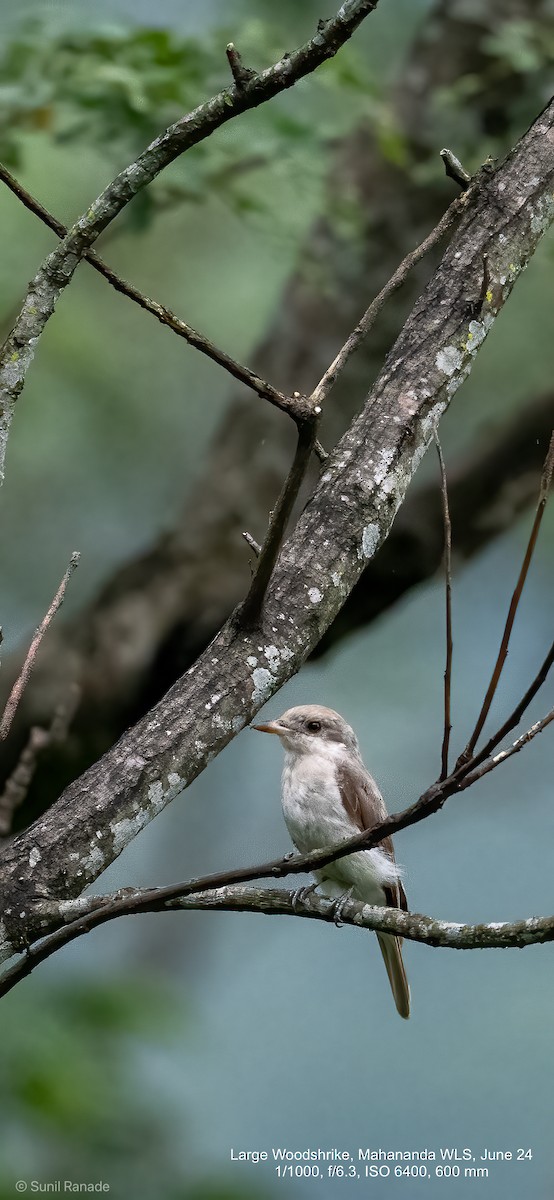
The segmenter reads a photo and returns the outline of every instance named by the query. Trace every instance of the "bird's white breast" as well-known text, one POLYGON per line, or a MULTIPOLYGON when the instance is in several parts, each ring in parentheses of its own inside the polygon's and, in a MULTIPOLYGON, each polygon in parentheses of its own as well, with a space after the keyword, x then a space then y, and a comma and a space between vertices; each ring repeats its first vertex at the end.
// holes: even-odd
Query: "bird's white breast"
MULTIPOLYGON (((303 854, 331 846, 359 832, 359 828, 345 810, 337 780, 336 770, 345 749, 337 743, 324 742, 321 750, 317 747, 309 754, 286 753, 282 781, 282 804, 285 821, 293 842, 303 854)), ((398 868, 381 849, 377 848, 355 853, 328 866, 318 876, 322 882, 333 880, 339 885, 339 891, 352 887, 360 898, 375 904, 384 904, 383 884, 394 884, 400 876, 398 868)))
POLYGON ((287 751, 282 779, 282 801, 285 820, 293 841, 302 852, 306 853, 317 848, 329 845, 356 832, 356 827, 345 811, 336 778, 337 753, 329 753, 326 747, 326 752, 315 751, 311 754, 296 755, 287 751))

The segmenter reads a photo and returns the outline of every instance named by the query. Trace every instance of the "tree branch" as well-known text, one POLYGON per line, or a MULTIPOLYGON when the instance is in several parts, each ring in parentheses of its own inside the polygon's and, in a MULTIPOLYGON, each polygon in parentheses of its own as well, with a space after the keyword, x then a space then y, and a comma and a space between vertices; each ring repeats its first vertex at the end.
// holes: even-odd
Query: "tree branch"
MULTIPOLYGON (((130 299, 183 339, 189 344, 225 370, 231 376, 252 390, 260 397, 296 420, 306 415, 305 399, 300 396, 290 397, 279 391, 260 377, 258 373, 239 363, 204 335, 176 316, 169 308, 147 297, 133 285, 121 277, 92 250, 87 250, 82 256, 116 291, 130 299)), ((60 222, 22 186, 20 182, 0 162, 0 179, 25 206, 62 239, 69 233, 67 227, 60 222)))
POLYGON ((237 619, 240 625, 248 627, 257 621, 260 615, 264 599, 292 510, 304 478, 314 446, 319 408, 314 408, 311 420, 299 424, 297 445, 292 465, 270 520, 268 531, 260 552, 256 571, 244 603, 240 607, 237 619))
POLYGON ((463 167, 460 161, 449 149, 446 148, 440 151, 440 155, 443 160, 446 175, 454 180, 459 186, 464 191, 468 190, 471 182, 471 177, 463 167))
POLYGON ((415 249, 408 253, 370 305, 313 391, 312 398, 316 404, 322 405, 332 388, 340 377, 352 355, 357 351, 373 327, 381 310, 389 299, 403 284, 412 270, 443 238, 459 217, 471 195, 471 188, 465 194, 455 198, 432 231, 415 249))
POLYGON ((6 739, 9 733, 18 706, 33 669, 40 645, 51 623, 63 602, 69 579, 79 562, 80 556, 79 552, 74 552, 54 597, 45 615, 36 630, 30 645, 21 671, 12 688, 4 709, 0 723, 0 740, 6 739))
POLYGON ((478 766, 490 757, 493 751, 505 737, 510 732, 519 724, 524 713, 545 681, 554 661, 554 642, 550 648, 534 680, 516 707, 501 727, 489 740, 479 753, 473 757, 472 762, 473 767, 478 766))
MULTIPOLYGON (((452 396, 470 370, 477 351, 554 214, 554 101, 473 198, 438 268, 393 347, 363 409, 329 459, 317 488, 277 561, 258 627, 246 631, 230 619, 193 667, 146 716, 68 790, 41 820, 12 843, 2 857, 2 898, 5 954, 18 940, 23 921, 32 934, 32 898, 41 892, 53 900, 77 896, 121 851, 143 826, 187 785, 300 666, 326 630, 367 563, 387 535, 410 480, 452 396), (490 264, 490 285, 478 318, 468 319, 468 302, 481 295, 483 254, 490 264)), ((441 805, 441 793, 436 791, 426 799, 429 812, 441 805)), ((379 832, 378 840, 396 828, 390 819, 379 832)), ((409 809, 402 826, 411 820, 409 809)))
POLYGON ((463 776, 463 782, 459 790, 463 790, 468 787, 515 754, 520 752, 526 745, 551 724, 554 719, 554 708, 546 716, 539 720, 524 733, 508 748, 485 760, 477 769, 473 770, 474 763, 464 764, 468 768, 468 773, 463 776))
POLYGON ((217 129, 239 114, 259 106, 312 72, 322 63, 335 55, 365 18, 376 8, 378 0, 345 0, 340 9, 312 39, 239 87, 224 90, 176 122, 157 138, 126 168, 106 188, 46 259, 30 284, 22 309, 0 353, 0 483, 3 477, 6 446, 15 403, 21 391, 39 339, 63 290, 70 282, 81 259, 97 238, 141 189, 149 184, 167 166, 183 153, 207 138, 217 129))
MULTIPOLYGON (((82 697, 72 723, 70 747, 61 742, 50 748, 47 766, 40 763, 19 822, 24 826, 53 802, 64 787, 125 731, 202 651, 216 633, 215 621, 228 615, 228 596, 248 585, 247 572, 237 574, 231 533, 215 607, 204 599, 190 562, 189 522, 159 539, 148 552, 118 570, 90 605, 68 621, 52 626, 21 702, 8 741, 0 746, 0 770, 3 781, 11 774, 34 726, 47 727, 73 678, 79 681, 82 697), (138 628, 134 655, 127 640, 122 654, 120 628, 138 628), (202 606, 195 621, 195 604, 202 606)), ((462 562, 510 527, 518 514, 534 500, 544 451, 554 420, 554 398, 549 395, 527 402, 505 428, 477 438, 459 461, 449 467, 449 500, 457 559, 462 562)), ((433 481, 408 494, 385 544, 364 572, 312 655, 321 655, 359 627, 367 625, 419 582, 432 577, 439 568, 444 545, 440 490, 433 481)), ((22 664, 14 653, 4 661, 0 679, 7 693, 22 664)), ((217 553, 204 526, 199 551, 202 560, 217 553)))
POLYGON ((444 676, 444 725, 441 755, 441 779, 446 779, 449 773, 448 766, 450 737, 452 728, 451 715, 451 694, 452 672, 453 643, 452 632, 452 581, 451 568, 452 534, 449 506, 447 481, 445 465, 440 441, 436 432, 435 438, 440 470, 441 482, 441 491, 444 531, 445 596, 446 620, 445 624, 446 634, 446 662, 444 676))
POLYGON ((226 48, 226 54, 234 81, 238 89, 241 89, 256 76, 256 72, 252 68, 247 68, 243 65, 241 55, 233 43, 229 43, 226 48))
MULTIPOLYGON (((341 910, 341 923, 373 931, 394 933, 403 938, 431 946, 458 949, 525 948, 525 946, 554 940, 554 916, 528 918, 514 923, 507 922, 475 925, 444 921, 419 914, 404 912, 396 908, 376 907, 349 899, 341 910)), ((331 923, 335 922, 336 902, 312 893, 302 901, 295 899, 295 891, 288 892, 281 889, 256 889, 237 887, 196 894, 170 903, 171 908, 256 912, 313 918, 331 923)))
POLYGON ((541 477, 538 503, 526 551, 515 588, 511 600, 498 655, 482 706, 475 726, 467 745, 458 760, 457 766, 467 762, 472 755, 491 707, 506 660, 513 626, 533 555, 549 494, 554 466, 554 431, 551 438, 541 477))
POLYGON ((75 684, 68 689, 68 695, 62 699, 56 708, 49 728, 34 725, 31 729, 28 740, 12 773, 7 779, 0 797, 0 837, 7 837, 11 831, 15 812, 25 800, 37 767, 38 756, 53 744, 65 741, 79 700, 80 692, 79 686, 75 684))
MULTIPOLYGON (((110 897, 90 897, 88 911, 83 914, 84 901, 67 901, 62 906, 67 923, 26 951, 25 956, 0 976, 0 998, 6 995, 38 966, 57 951, 88 932, 94 927, 122 915, 180 910, 250 912, 313 919, 330 923, 335 923, 336 902, 313 892, 300 901, 293 890, 232 886, 199 892, 171 900, 162 900, 148 891, 127 889, 126 907, 117 911, 118 902, 124 897, 119 892, 110 897)), ((370 931, 390 933, 428 946, 461 950, 521 948, 554 940, 554 916, 529 918, 518 921, 475 925, 449 922, 392 908, 372 906, 347 898, 341 908, 341 923, 370 931)))
MULTIPOLYGON (((47 726, 68 679, 78 677, 83 695, 67 746, 54 747, 39 767, 17 824, 23 827, 45 810, 74 778, 136 722, 198 657, 245 594, 251 573, 241 534, 247 528, 259 543, 291 459, 295 433, 270 404, 253 405, 241 386, 235 387, 203 462, 172 525, 139 554, 116 565, 89 604, 52 628, 18 711, 9 741, 0 745, 0 779, 10 774, 34 724, 47 726), (248 462, 248 488, 244 487, 243 463, 248 462)), ((422 25, 390 95, 392 117, 406 148, 408 162, 425 165, 417 174, 382 155, 379 138, 367 122, 353 130, 334 150, 325 180, 332 203, 353 199, 362 221, 354 236, 323 213, 308 230, 298 265, 251 360, 261 378, 270 378, 286 393, 309 393, 364 310, 369 278, 380 288, 407 251, 406 238, 418 240, 444 212, 445 188, 442 172, 430 170, 436 159, 431 112, 436 85, 451 86, 463 76, 479 74, 480 86, 465 110, 477 143, 494 113, 495 153, 504 153, 521 122, 521 75, 515 64, 506 63, 500 108, 493 38, 505 19, 505 0, 494 0, 474 12, 470 39, 463 4, 433 3, 433 20, 422 25), (327 285, 322 289, 320 272, 306 272, 305 262, 323 263, 327 285)), ((518 412, 485 410, 469 449, 449 464, 450 504, 457 561, 461 563, 508 529, 535 497, 535 480, 554 421, 554 398, 520 392, 518 412)), ((434 484, 412 486, 385 544, 364 572, 311 656, 323 655, 360 627, 366 627, 407 592, 438 572, 442 555, 440 496, 434 484)), ((325 406, 323 436, 327 447, 334 446, 359 407, 362 394, 380 370, 385 355, 432 267, 426 259, 405 282, 340 380, 336 402, 325 406)), ((510 12, 548 27, 543 0, 510 0, 510 12)), ((4 696, 21 666, 21 653, 16 651, 5 657, 0 682, 4 696)), ((527 77, 526 112, 541 95, 540 76, 527 77)), ((304 506, 317 470, 313 462, 296 510, 304 506)))
MULTIPOLYGON (((376 823, 370 828, 331 847, 304 854, 293 854, 249 868, 239 868, 159 888, 139 889, 125 888, 116 893, 58 902, 52 905, 42 891, 31 896, 31 912, 18 914, 26 922, 16 941, 8 941, 3 930, 0 940, 0 962, 10 957, 24 946, 27 958, 9 970, 0 982, 0 997, 32 970, 34 966, 77 937, 119 916, 158 911, 177 904, 181 907, 198 907, 192 901, 203 889, 212 893, 246 882, 269 877, 280 878, 299 873, 316 871, 356 851, 371 849, 385 838, 439 811, 450 796, 471 786, 480 778, 518 752, 554 720, 554 708, 545 718, 537 722, 510 746, 475 770, 475 762, 457 768, 448 779, 438 781, 425 791, 413 805, 376 823), (41 942, 36 951, 31 949, 32 940, 41 942)), ((296 893, 291 893, 291 908, 295 911, 296 893)), ((12 910, 6 907, 6 917, 10 918, 12 910)), ((337 910, 333 901, 330 911, 334 914, 337 910)), ((549 940, 539 935, 536 940, 549 940)), ((382 909, 371 910, 380 915, 382 909)), ((399 910, 391 909, 393 916, 399 910)))
MULTIPOLYGON (((512 527, 519 515, 535 502, 540 473, 554 421, 554 394, 547 394, 533 401, 525 400, 510 422, 484 439, 480 432, 465 453, 449 469, 448 490, 453 542, 458 563, 469 559, 512 527)), ((368 566, 332 625, 315 650, 315 657, 326 653, 344 637, 366 626, 399 600, 410 589, 435 576, 443 559, 444 535, 440 489, 433 481, 409 494, 397 517, 391 534, 376 557, 368 566)))

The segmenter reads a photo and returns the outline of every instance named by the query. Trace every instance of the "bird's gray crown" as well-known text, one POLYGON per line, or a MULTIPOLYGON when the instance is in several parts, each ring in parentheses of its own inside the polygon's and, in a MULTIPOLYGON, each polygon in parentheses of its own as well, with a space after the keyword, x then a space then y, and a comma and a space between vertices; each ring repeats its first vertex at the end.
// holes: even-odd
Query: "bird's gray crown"
POLYGON ((352 750, 358 750, 357 739, 352 729, 339 713, 324 706, 314 704, 293 707, 288 710, 274 723, 276 733, 279 729, 283 734, 302 735, 309 738, 311 737, 342 744, 352 750))

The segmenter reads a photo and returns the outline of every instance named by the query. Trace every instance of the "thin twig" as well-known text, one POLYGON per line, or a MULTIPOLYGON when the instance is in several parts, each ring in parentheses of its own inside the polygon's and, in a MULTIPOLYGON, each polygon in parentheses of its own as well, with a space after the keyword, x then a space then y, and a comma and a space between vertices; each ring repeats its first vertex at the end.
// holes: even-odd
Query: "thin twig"
POLYGON ((59 744, 65 740, 81 694, 81 689, 76 683, 70 687, 68 695, 57 705, 48 729, 34 725, 30 730, 27 742, 14 769, 6 781, 0 797, 0 838, 8 838, 12 829, 14 814, 25 800, 36 770, 38 757, 51 744, 59 744))
POLYGON ((549 494, 554 466, 554 431, 550 442, 541 477, 538 502, 532 527, 519 575, 511 600, 498 655, 476 724, 469 740, 456 765, 457 767, 466 763, 470 760, 491 707, 507 656, 511 634, 535 547, 549 494))
POLYGON ((0 797, 0 839, 6 838, 11 834, 14 814, 24 801, 35 773, 38 756, 43 749, 50 744, 51 738, 48 730, 39 726, 32 726, 26 744, 13 771, 7 779, 0 797))
POLYGON ((442 449, 437 430, 435 430, 435 439, 440 468, 444 534, 445 601, 446 617, 446 662, 444 676, 444 728, 441 755, 441 781, 448 777, 448 764, 450 737, 452 728, 451 717, 451 693, 452 671, 453 642, 452 629, 452 575, 451 566, 452 532, 449 504, 446 472, 442 449))
POLYGON ((459 159, 448 149, 446 148, 440 151, 440 155, 443 160, 446 175, 454 180, 460 187, 464 191, 468 190, 471 182, 471 177, 463 167, 459 159))
POLYGON ((264 598, 279 551, 289 518, 307 469, 314 445, 316 430, 316 417, 311 421, 306 421, 299 426, 296 450, 291 468, 272 514, 267 534, 260 552, 256 572, 245 600, 239 610, 238 617, 240 624, 245 626, 253 624, 260 614, 264 598))
POLYGON ((242 536, 244 540, 257 557, 259 557, 261 552, 261 548, 258 542, 254 538, 248 531, 243 531, 242 536))
POLYGON ((526 731, 510 746, 487 760, 475 770, 471 770, 464 778, 458 790, 464 790, 502 763, 520 751, 549 725, 554 719, 554 708, 547 715, 538 721, 526 731))
POLYGON ((63 601, 69 580, 79 561, 81 555, 77 552, 73 552, 70 562, 51 604, 39 626, 36 630, 20 673, 11 690, 0 723, 0 740, 5 740, 8 735, 19 703, 26 686, 35 662, 39 647, 47 630, 63 601))
POLYGON ((320 406, 326 398, 351 357, 368 335, 385 303, 402 285, 413 268, 442 238, 465 208, 471 188, 467 192, 455 198, 431 233, 412 251, 407 255, 381 290, 371 303, 332 363, 327 369, 312 393, 312 401, 320 406))
POLYGON ((241 90, 256 77, 256 71, 243 65, 241 55, 235 46, 231 41, 226 48, 226 54, 234 81, 237 89, 241 90))
POLYGON ((492 752, 508 733, 518 725, 524 713, 546 679, 551 667, 554 663, 554 642, 553 642, 544 660, 538 673, 529 688, 516 707, 501 727, 489 740, 479 753, 471 759, 471 770, 490 756, 492 752))
MULTIPOLYGON (((256 372, 238 362, 212 342, 207 337, 179 318, 167 307, 143 294, 133 285, 117 274, 93 249, 85 252, 83 257, 118 292, 126 296, 176 334, 262 398, 291 416, 305 415, 305 399, 298 394, 294 398, 286 396, 260 377, 256 372)), ((68 229, 22 186, 18 180, 0 163, 0 179, 22 203, 61 239, 68 233, 68 229)))

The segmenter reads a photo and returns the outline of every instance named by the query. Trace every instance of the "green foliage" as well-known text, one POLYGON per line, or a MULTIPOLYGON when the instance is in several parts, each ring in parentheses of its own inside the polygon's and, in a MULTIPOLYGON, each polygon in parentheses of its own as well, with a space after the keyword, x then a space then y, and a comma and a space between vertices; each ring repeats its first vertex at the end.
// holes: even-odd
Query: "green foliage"
POLYGON ((100 28, 96 31, 53 33, 41 22, 35 20, 25 25, 5 48, 0 67, 2 123, 2 157, 8 161, 16 161, 22 128, 40 128, 63 142, 81 141, 128 154, 131 147, 141 149, 171 122, 197 104, 206 90, 223 83, 216 78, 216 48, 194 38, 180 38, 169 31, 152 29, 100 28))
MULTIPOLYGON (((44 20, 27 22, 4 47, 0 62, 0 159, 19 169, 24 166, 25 134, 37 130, 61 145, 94 147, 110 160, 109 172, 115 174, 170 124, 218 91, 232 85, 224 50, 231 34, 223 30, 189 38, 168 29, 104 26, 97 29, 53 31, 44 20)), ((349 47, 312 77, 309 88, 300 88, 257 110, 225 132, 194 148, 186 155, 186 172, 174 167, 170 184, 163 177, 129 207, 129 222, 138 231, 147 226, 156 212, 181 203, 203 204, 208 194, 217 196, 239 214, 271 211, 264 171, 288 172, 292 179, 299 168, 323 172, 326 152, 332 140, 345 132, 361 115, 376 108, 376 86, 364 61, 349 47)), ((283 53, 283 43, 264 22, 254 20, 236 36, 245 60, 263 70, 283 53)))
POLYGON ((525 76, 532 72, 547 71, 550 75, 554 56, 554 30, 543 22, 517 19, 506 20, 499 25, 498 30, 485 39, 484 46, 492 58, 496 59, 502 71, 521 76, 525 76))
MULTIPOLYGON (((283 185, 287 195, 298 186, 318 190, 329 221, 340 224, 345 214, 335 213, 333 196, 322 185, 334 147, 360 121, 370 122, 383 157, 401 170, 413 170, 414 182, 437 170, 436 147, 448 138, 471 171, 489 154, 501 153, 513 130, 534 116, 554 53, 554 30, 546 23, 501 19, 481 41, 481 70, 435 92, 430 107, 432 115, 421 137, 429 146, 429 160, 420 153, 415 164, 383 79, 377 77, 355 40, 296 88, 243 117, 192 150, 129 205, 120 224, 138 233, 147 228, 157 214, 183 204, 203 205, 208 198, 219 200, 240 217, 284 226, 286 205, 276 199, 283 185), (502 119, 492 117, 485 131, 481 124, 484 92, 490 97, 489 115, 498 107, 502 119), (506 79, 513 81, 506 95, 506 79)), ((223 29, 188 37, 171 29, 114 26, 55 29, 45 19, 24 23, 5 44, 0 59, 0 159, 20 170, 24 166, 25 136, 31 130, 71 148, 93 147, 108 161, 106 176, 115 175, 165 128, 214 93, 232 84, 224 49, 232 33, 223 29)), ((261 71, 284 53, 283 37, 257 16, 232 32, 246 63, 261 71)))
POLYGON ((435 89, 431 109, 435 118, 429 122, 428 137, 436 139, 438 127, 449 130, 448 136, 456 146, 456 152, 471 173, 490 155, 503 154, 535 117, 551 94, 552 66, 554 55, 554 9, 551 17, 532 20, 501 18, 481 39, 475 61, 479 69, 461 76, 451 85, 435 89))
POLYGON ((165 1157, 169 1175, 177 1173, 168 1161, 167 1147, 172 1130, 163 1096, 154 1105, 148 1091, 135 1079, 137 1039, 155 1046, 166 1039, 177 1022, 176 1007, 164 990, 136 978, 118 982, 86 982, 45 989, 24 989, 2 1002, 3 1034, 0 1052, 0 1105, 11 1126, 12 1137, 3 1139, 0 1179, 7 1195, 13 1192, 13 1179, 30 1174, 38 1178, 72 1177, 78 1179, 134 1175, 133 1155, 140 1154, 141 1172, 156 1173, 165 1157))
POLYGON ((132 976, 107 980, 73 980, 52 986, 24 985, 2 1001, 2 1038, 0 1046, 0 1104, 4 1124, 0 1155, 0 1200, 14 1195, 14 1183, 19 1179, 46 1182, 64 1178, 84 1182, 103 1180, 110 1184, 110 1196, 149 1200, 260 1200, 261 1191, 250 1191, 230 1177, 192 1179, 186 1160, 187 1132, 177 1118, 169 1093, 165 1095, 158 1081, 168 1069, 162 1063, 176 1037, 181 1041, 188 1029, 181 1002, 166 987, 132 976))
MULTIPOLYGON (((448 138, 471 171, 487 156, 507 144, 511 130, 530 120, 545 89, 554 51, 554 29, 546 22, 500 19, 482 39, 480 70, 436 91, 430 106, 433 114, 421 136, 429 148, 429 163, 420 153, 412 169, 409 148, 386 93, 384 77, 377 77, 355 40, 291 92, 285 93, 196 147, 129 205, 121 222, 138 233, 148 227, 156 213, 183 204, 203 205, 209 197, 218 199, 238 215, 284 223, 283 206, 274 201, 281 184, 322 187, 335 142, 361 121, 370 122, 383 157, 402 170, 414 169, 414 180, 437 170, 436 147, 448 138), (490 97, 488 128, 481 127, 484 92, 490 97)), ((24 165, 25 133, 38 131, 58 143, 96 149, 108 161, 107 175, 114 175, 170 124, 217 91, 232 85, 224 48, 232 35, 246 63, 261 71, 284 53, 283 38, 265 20, 254 16, 238 30, 211 30, 199 36, 186 36, 171 29, 116 26, 54 28, 45 18, 24 23, 5 44, 0 57, 0 159, 19 170, 24 165)), ((335 219, 332 196, 321 198, 331 222, 335 219)))

